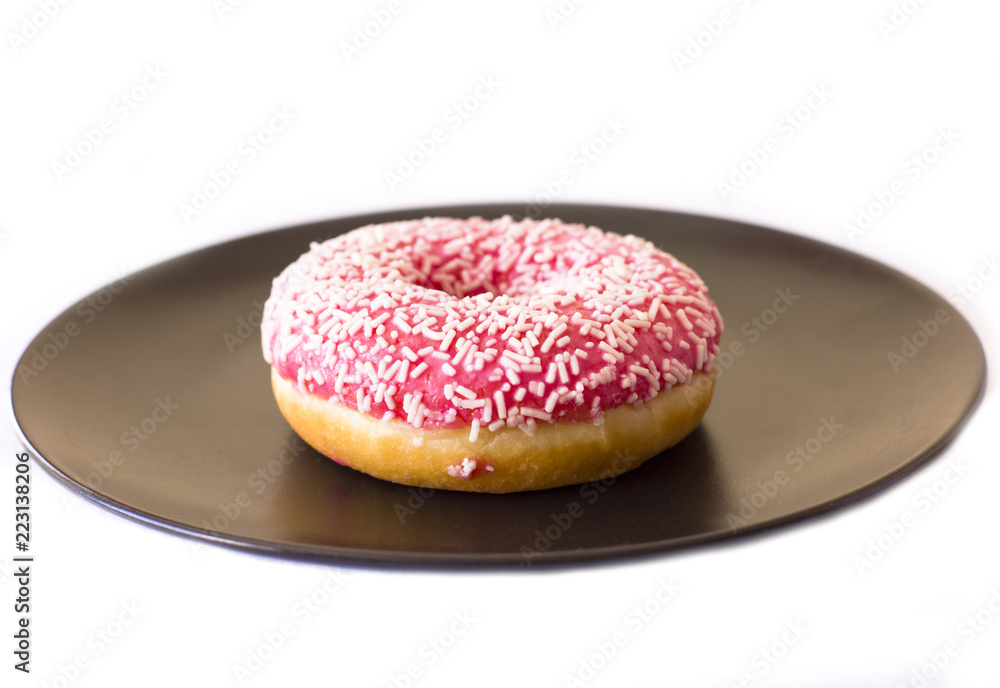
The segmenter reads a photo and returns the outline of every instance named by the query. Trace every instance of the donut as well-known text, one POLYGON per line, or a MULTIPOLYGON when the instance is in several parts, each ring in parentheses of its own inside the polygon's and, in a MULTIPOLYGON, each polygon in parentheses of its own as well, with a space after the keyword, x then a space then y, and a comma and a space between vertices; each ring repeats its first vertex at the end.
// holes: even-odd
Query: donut
POLYGON ((515 219, 505 216, 497 219, 433 217, 365 226, 317 244, 277 275, 263 310, 261 331, 264 360, 271 366, 272 389, 283 417, 309 445, 337 462, 381 479, 410 486, 493 493, 536 490, 606 479, 632 469, 685 438, 700 422, 711 400, 723 321, 702 280, 688 267, 644 239, 553 219, 515 219))

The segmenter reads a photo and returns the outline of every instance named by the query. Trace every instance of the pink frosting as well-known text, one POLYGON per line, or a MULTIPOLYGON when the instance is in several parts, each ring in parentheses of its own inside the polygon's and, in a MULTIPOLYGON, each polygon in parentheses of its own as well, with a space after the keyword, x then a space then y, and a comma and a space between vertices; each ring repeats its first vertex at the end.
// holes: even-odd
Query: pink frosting
POLYGON ((263 357, 302 391, 386 421, 396 418, 423 428, 469 428, 471 437, 503 427, 518 427, 531 435, 539 423, 591 421, 600 425, 605 410, 625 404, 642 404, 675 385, 689 382, 694 371, 712 372, 724 324, 702 281, 692 270, 645 240, 554 220, 473 219, 432 218, 368 226, 317 244, 275 278, 262 323, 263 357))

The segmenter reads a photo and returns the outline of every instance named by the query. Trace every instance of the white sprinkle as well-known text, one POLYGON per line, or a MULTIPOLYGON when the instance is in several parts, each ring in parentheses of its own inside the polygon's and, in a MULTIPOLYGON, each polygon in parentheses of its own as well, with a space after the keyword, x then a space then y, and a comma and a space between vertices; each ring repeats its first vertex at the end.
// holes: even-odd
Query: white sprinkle
POLYGON ((464 386, 458 385, 455 389, 456 393, 468 399, 476 399, 476 394, 464 386))
POLYGON ((519 354, 514 352, 507 348, 501 356, 501 363, 506 363, 505 358, 520 365, 529 364, 532 362, 532 358, 525 355, 519 354))
POLYGON ((545 381, 546 383, 550 384, 554 383, 556 378, 557 372, 557 367, 555 362, 550 362, 548 370, 546 374, 545 381))
POLYGON ((469 438, 470 442, 475 442, 478 438, 480 427, 480 422, 476 419, 472 419, 470 434, 469 438))
POLYGON ((559 378, 561 383, 565 384, 569 382, 569 377, 564 363, 560 357, 556 362, 559 378))
POLYGON ((659 309, 661 302, 659 297, 655 297, 652 302, 647 312, 648 320, 653 321, 659 309))
POLYGON ((527 417, 531 417, 546 421, 551 421, 551 413, 534 409, 529 407, 523 407, 521 410, 521 414, 527 417))
POLYGON ((611 346, 606 341, 602 341, 598 346, 616 359, 616 361, 620 361, 624 360, 624 354, 611 346))
POLYGON ((655 382, 656 378, 646 367, 638 365, 633 364, 629 366, 629 370, 633 373, 641 375, 651 382, 655 382))
POLYGON ((397 314, 393 319, 393 323, 401 330, 408 335, 412 332, 412 328, 406 323, 401 314, 397 314))
POLYGON ((455 357, 450 361, 454 365, 458 365, 465 357, 468 352, 473 348, 474 344, 470 338, 464 341, 455 357))
POLYGON ((364 327, 365 323, 365 318, 359 315, 355 317, 350 326, 348 327, 347 332, 350 336, 354 336, 364 327))
POLYGON ((606 342, 613 346, 617 346, 618 338, 614 330, 610 324, 605 324, 603 328, 606 338, 606 342))
POLYGON ((627 319, 622 322, 626 325, 636 329, 647 329, 651 327, 651 323, 647 320, 637 319, 627 319))
POLYGON ((503 393, 498 389, 494 394, 494 398, 496 405, 498 419, 507 419, 507 411, 503 393))
POLYGON ((426 362, 421 362, 410 374, 410 379, 415 379, 419 377, 424 371, 428 369, 428 366, 426 362))
POLYGON ((545 407, 545 411, 549 413, 553 411, 558 400, 560 395, 558 391, 552 391, 546 401, 545 407))
POLYGON ((450 329, 444 337, 440 346, 439 347, 439 351, 447 351, 451 345, 457 335, 456 329, 450 329))
POLYGON ((419 333, 419 331, 423 329, 428 328, 432 325, 436 324, 436 318, 426 318, 413 327, 412 330, 415 333, 419 333))

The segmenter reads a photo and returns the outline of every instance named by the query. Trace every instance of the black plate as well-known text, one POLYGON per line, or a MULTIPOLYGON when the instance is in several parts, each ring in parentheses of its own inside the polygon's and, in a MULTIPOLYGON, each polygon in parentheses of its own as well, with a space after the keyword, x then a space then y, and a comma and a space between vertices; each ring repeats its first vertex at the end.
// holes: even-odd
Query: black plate
POLYGON ((192 253, 138 273, 126 284, 103 290, 60 315, 35 339, 20 361, 12 386, 13 409, 25 444, 54 476, 83 497, 143 522, 209 540, 265 553, 371 563, 438 565, 523 565, 594 560, 656 552, 745 534, 806 517, 870 494, 927 461, 950 440, 981 397, 985 376, 984 353, 973 331, 959 313, 933 292, 898 272, 854 254, 794 235, 724 220, 640 209, 573 205, 552 206, 547 215, 647 237, 696 269, 706 281, 727 323, 715 399, 701 426, 683 443, 609 484, 593 484, 505 496, 423 491, 377 480, 338 465, 304 446, 277 411, 259 344, 259 316, 273 277, 309 245, 364 224, 432 215, 518 215, 523 205, 481 205, 420 209, 336 220, 257 235, 192 253))

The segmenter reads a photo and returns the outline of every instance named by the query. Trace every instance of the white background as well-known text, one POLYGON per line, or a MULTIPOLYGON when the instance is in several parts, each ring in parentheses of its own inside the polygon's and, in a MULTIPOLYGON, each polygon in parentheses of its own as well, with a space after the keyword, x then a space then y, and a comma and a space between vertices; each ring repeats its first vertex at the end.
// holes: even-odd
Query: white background
MULTIPOLYGON (((890 0, 807 3, 785 0, 689 2, 566 2, 557 23, 558 2, 471 3, 454 0, 404 0, 378 34, 348 59, 343 49, 388 2, 244 2, 232 8, 207 0, 150 4, 108 0, 66 3, 8 0, 0 13, 0 124, 0 286, 4 294, 2 362, 9 375, 33 335, 61 310, 122 274, 224 239, 308 221, 363 212, 465 202, 531 202, 565 169, 574 180, 556 193, 559 201, 625 204, 735 218, 806 235, 874 257, 949 295, 959 284, 979 290, 960 307, 992 357, 1000 353, 997 320, 1000 286, 985 262, 997 254, 999 6, 986 0, 900 3, 896 16, 890 0), (446 140, 392 189, 384 175, 437 126, 446 140), (898 178, 906 191, 853 241, 843 229, 898 178), (229 160, 239 160, 242 172, 196 216, 181 211, 229 160), (252 162, 239 152, 243 141, 268 124, 276 107, 295 117, 252 162), (740 187, 724 194, 718 184, 771 136, 778 148, 740 187), (577 150, 599 136, 609 117, 627 127, 584 171, 577 150), (950 128, 956 136, 917 179, 903 168, 950 128), (452 106, 473 94, 482 77, 499 84, 467 119, 456 119, 452 106), (111 131, 91 150, 80 143, 106 117, 111 131), (800 129, 779 128, 778 120, 802 107, 800 129), (143 99, 131 110, 119 97, 134 90, 143 99), (68 147, 90 153, 68 162, 68 147), (812 88, 831 95, 810 102, 812 88)), ((547 573, 454 573, 353 570, 263 558, 160 533, 75 498, 35 465, 33 488, 32 674, 13 671, 13 457, 21 448, 12 426, 0 427, 0 514, 6 514, 0 577, 0 683, 13 686, 240 685, 235 670, 286 624, 292 633, 242 685, 388 686, 412 663, 422 673, 411 685, 565 685, 620 630, 627 641, 585 684, 589 686, 724 686, 753 686, 918 685, 949 642, 958 650, 930 686, 1000 686, 1000 614, 1000 565, 994 384, 957 441, 931 465, 870 500, 767 536, 630 563, 547 573), (859 572, 856 558, 908 511, 918 518, 874 566, 859 572), (943 478, 949 459, 968 468, 926 514, 913 501, 943 478), (345 575, 343 587, 307 618, 292 611, 297 601, 321 591, 330 574, 345 575), (473 619, 454 645, 441 654, 427 644, 447 633, 457 613, 473 619), (668 604, 651 603, 662 579, 680 587, 668 604), (647 602, 657 612, 639 629, 627 614, 647 602), (120 619, 129 623, 109 646, 97 639, 120 619), (978 611, 987 623, 971 636, 962 619, 978 611), (772 665, 760 653, 772 647, 784 656, 772 665)))

